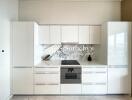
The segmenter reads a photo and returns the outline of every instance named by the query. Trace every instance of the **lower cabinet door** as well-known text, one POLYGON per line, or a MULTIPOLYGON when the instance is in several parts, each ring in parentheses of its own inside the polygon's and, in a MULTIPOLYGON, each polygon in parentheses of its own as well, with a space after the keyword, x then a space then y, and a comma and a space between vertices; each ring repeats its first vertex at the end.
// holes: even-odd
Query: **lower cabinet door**
POLYGON ((107 85, 103 84, 102 85, 100 84, 101 85, 97 84, 99 85, 94 84, 88 85, 83 84, 82 87, 82 94, 107 94, 107 85))
POLYGON ((81 94, 81 84, 61 84, 61 94, 81 94))
POLYGON ((108 68, 108 94, 129 94, 130 89, 129 78, 128 68, 126 67, 127 68, 120 66, 122 67, 118 66, 116 68, 116 65, 114 69, 114 67, 112 68, 108 68))
POLYGON ((60 94, 60 85, 35 85, 35 90, 34 94, 60 94))
POLYGON ((12 87, 13 91, 13 94, 33 94, 33 69, 31 68, 13 68, 13 89, 12 87))

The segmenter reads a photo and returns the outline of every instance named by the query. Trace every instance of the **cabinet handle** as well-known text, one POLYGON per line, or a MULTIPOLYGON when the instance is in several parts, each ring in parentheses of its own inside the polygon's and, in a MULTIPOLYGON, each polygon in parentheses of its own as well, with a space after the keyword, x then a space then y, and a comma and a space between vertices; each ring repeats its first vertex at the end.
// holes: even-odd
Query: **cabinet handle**
POLYGON ((90 82, 92 83, 88 82, 90 83, 83 83, 83 85, 106 85, 106 83, 98 83, 90 82))
POLYGON ((115 65, 110 65, 109 68, 128 68, 128 65, 117 65, 113 66, 115 65))
POLYGON ((16 67, 18 66, 14 66, 14 68, 34 68, 32 67, 28 67, 22 66, 16 67))
POLYGON ((84 71, 83 74, 105 74, 107 72, 103 71, 105 72, 92 72, 84 71))
POLYGON ((34 85, 60 85, 56 83, 47 84, 39 83, 34 85))
POLYGON ((38 69, 36 68, 60 68, 58 67, 42 67, 37 66, 34 68, 38 69))
POLYGON ((37 72, 34 74, 59 74, 59 72, 37 72))

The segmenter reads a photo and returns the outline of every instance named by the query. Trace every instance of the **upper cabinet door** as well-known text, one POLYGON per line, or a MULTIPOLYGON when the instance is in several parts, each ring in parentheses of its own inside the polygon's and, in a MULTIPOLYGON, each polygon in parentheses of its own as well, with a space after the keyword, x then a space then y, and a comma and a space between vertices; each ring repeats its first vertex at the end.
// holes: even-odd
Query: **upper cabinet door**
POLYGON ((132 26, 128 23, 126 22, 109 22, 108 25, 108 64, 111 65, 128 65, 128 53, 129 55, 128 50, 129 50, 128 47, 129 43, 128 45, 129 38, 128 40, 130 28, 128 27, 132 26))
POLYGON ((64 43, 78 43, 78 32, 79 34, 78 30, 78 26, 70 26, 66 25, 68 26, 64 26, 60 27, 62 28, 62 33, 61 42, 64 43))
POLYGON ((42 25, 44 26, 39 26, 39 44, 50 44, 50 30, 49 25, 42 25))
POLYGON ((13 66, 33 66, 34 64, 34 23, 30 22, 13 22, 12 25, 12 48, 13 66))
POLYGON ((61 29, 60 25, 50 25, 50 44, 61 44, 61 29))
POLYGON ((101 26, 90 26, 90 44, 100 44, 101 32, 101 26))
POLYGON ((90 27, 88 26, 79 26, 79 44, 90 44, 90 27))

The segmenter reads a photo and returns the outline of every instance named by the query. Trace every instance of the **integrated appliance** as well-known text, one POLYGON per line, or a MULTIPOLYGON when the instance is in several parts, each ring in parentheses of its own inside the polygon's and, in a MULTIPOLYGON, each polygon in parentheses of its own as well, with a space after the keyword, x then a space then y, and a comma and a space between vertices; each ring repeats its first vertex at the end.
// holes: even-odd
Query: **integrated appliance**
POLYGON ((81 82, 81 67, 78 61, 74 60, 62 60, 61 63, 61 84, 80 84, 81 82))

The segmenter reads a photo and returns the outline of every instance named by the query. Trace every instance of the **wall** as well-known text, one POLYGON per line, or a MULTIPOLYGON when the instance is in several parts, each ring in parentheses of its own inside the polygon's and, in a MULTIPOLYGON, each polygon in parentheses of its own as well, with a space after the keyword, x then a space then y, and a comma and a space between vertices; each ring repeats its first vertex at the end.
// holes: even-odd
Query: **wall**
POLYGON ((95 1, 82 1, 84 2, 78 1, 73 1, 67 0, 69 1, 62 0, 64 1, 58 0, 60 1, 56 0, 20 0, 19 15, 19 19, 21 20, 25 20, 36 21, 40 24, 101 24, 107 21, 112 21, 116 20, 116 21, 120 20, 120 2, 118 1, 105 1, 99 1, 101 2, 95 1))
POLYGON ((0 0, 0 100, 8 100, 8 98, 10 95, 10 21, 13 20, 17 19, 18 17, 18 0, 0 0), (2 49, 6 51, 3 54, 2 51, 1 53, 2 49))
POLYGON ((123 0, 121 4, 121 13, 122 21, 132 21, 132 0, 123 0))

